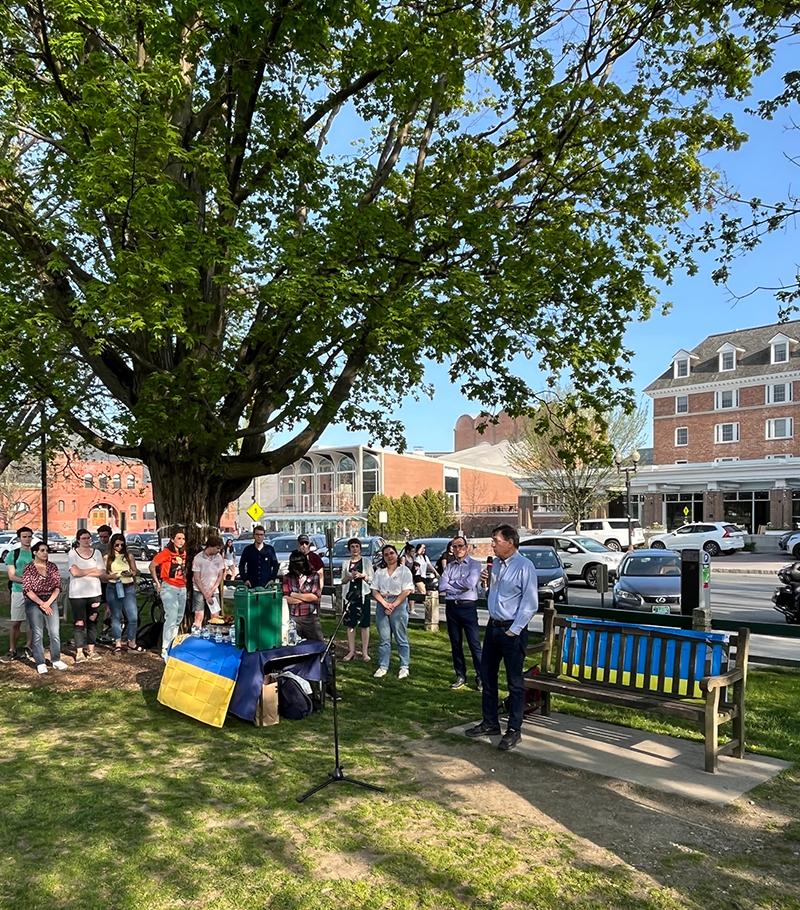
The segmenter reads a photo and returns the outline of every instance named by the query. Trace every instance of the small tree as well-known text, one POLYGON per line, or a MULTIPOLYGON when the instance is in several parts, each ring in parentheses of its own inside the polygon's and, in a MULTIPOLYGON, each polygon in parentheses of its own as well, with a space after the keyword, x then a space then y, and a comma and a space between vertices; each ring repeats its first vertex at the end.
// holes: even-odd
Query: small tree
POLYGON ((508 461, 523 474, 528 476, 537 489, 554 497, 571 521, 576 523, 589 515, 607 500, 608 488, 616 477, 613 455, 616 450, 626 457, 642 444, 648 414, 641 405, 628 414, 622 407, 603 414, 585 410, 573 411, 566 405, 571 393, 562 391, 532 419, 526 423, 519 438, 509 446, 508 461))
POLYGON ((374 534, 385 534, 393 525, 393 514, 395 510, 395 503, 393 499, 383 494, 376 494, 370 501, 368 509, 367 522, 369 531, 374 534), (387 520, 384 524, 380 520, 380 512, 387 512, 387 520))
POLYGON ((429 513, 431 517, 432 529, 431 534, 447 534, 455 529, 456 522, 449 498, 446 493, 428 488, 420 495, 426 502, 429 513))

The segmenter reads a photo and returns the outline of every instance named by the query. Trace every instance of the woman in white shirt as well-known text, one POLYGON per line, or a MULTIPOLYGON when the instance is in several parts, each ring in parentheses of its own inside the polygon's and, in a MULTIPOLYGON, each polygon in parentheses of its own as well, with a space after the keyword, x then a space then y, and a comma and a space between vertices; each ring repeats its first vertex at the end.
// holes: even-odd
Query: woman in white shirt
POLYGON ((69 552, 68 563, 70 579, 69 586, 69 597, 74 626, 74 636, 76 647, 75 663, 91 660, 101 660, 100 655, 95 652, 98 614, 102 597, 101 580, 105 574, 104 560, 100 552, 91 545, 91 533, 87 529, 78 530, 76 546, 69 552))
POLYGON ((374 675, 377 679, 387 675, 391 654, 391 637, 394 635, 400 661, 399 680, 409 677, 410 649, 407 633, 408 617, 408 597, 414 590, 413 576, 409 568, 399 564, 397 550, 393 545, 387 544, 381 549, 386 567, 376 570, 371 586, 376 600, 376 624, 380 639, 378 654, 379 666, 374 675))

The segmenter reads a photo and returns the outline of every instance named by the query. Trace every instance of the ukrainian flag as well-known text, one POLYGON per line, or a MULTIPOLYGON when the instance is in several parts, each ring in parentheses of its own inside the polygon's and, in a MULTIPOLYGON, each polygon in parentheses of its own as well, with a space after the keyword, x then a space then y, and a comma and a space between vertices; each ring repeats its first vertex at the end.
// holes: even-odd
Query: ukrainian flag
POLYGON ((241 663, 242 653, 238 648, 186 635, 176 637, 169 650, 169 654, 159 690, 158 701, 164 705, 209 725, 217 727, 223 726, 241 663))

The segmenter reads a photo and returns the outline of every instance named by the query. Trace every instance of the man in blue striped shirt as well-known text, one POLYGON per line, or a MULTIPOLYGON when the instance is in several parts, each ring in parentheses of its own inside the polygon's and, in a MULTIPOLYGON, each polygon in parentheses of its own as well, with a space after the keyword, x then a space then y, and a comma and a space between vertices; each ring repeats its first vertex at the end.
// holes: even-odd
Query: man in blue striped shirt
POLYGON ((519 538, 517 530, 509 525, 501 525, 492 530, 492 546, 495 556, 489 581, 488 604, 489 618, 485 633, 482 651, 481 672, 483 683, 482 707, 483 721, 464 732, 471 737, 500 734, 498 684, 499 667, 502 660, 505 665, 510 707, 507 729, 497 747, 503 751, 511 750, 520 741, 524 702, 523 668, 528 636, 528 623, 538 610, 538 588, 536 572, 532 563, 518 552, 519 538))

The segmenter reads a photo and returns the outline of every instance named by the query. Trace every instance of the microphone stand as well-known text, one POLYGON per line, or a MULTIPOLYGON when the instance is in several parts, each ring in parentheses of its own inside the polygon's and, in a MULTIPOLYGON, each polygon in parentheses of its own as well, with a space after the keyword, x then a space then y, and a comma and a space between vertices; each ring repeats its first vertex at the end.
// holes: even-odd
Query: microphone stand
POLYGON ((336 666, 337 662, 334 644, 337 634, 342 626, 344 617, 344 607, 335 628, 320 659, 324 665, 325 658, 330 654, 331 660, 331 680, 333 711, 333 726, 335 766, 328 774, 326 779, 297 797, 297 802, 302 803, 311 796, 333 783, 347 782, 363 788, 379 792, 384 792, 385 788, 381 787, 356 779, 345 774, 340 759, 337 703, 338 699, 338 694, 336 678, 336 666))

